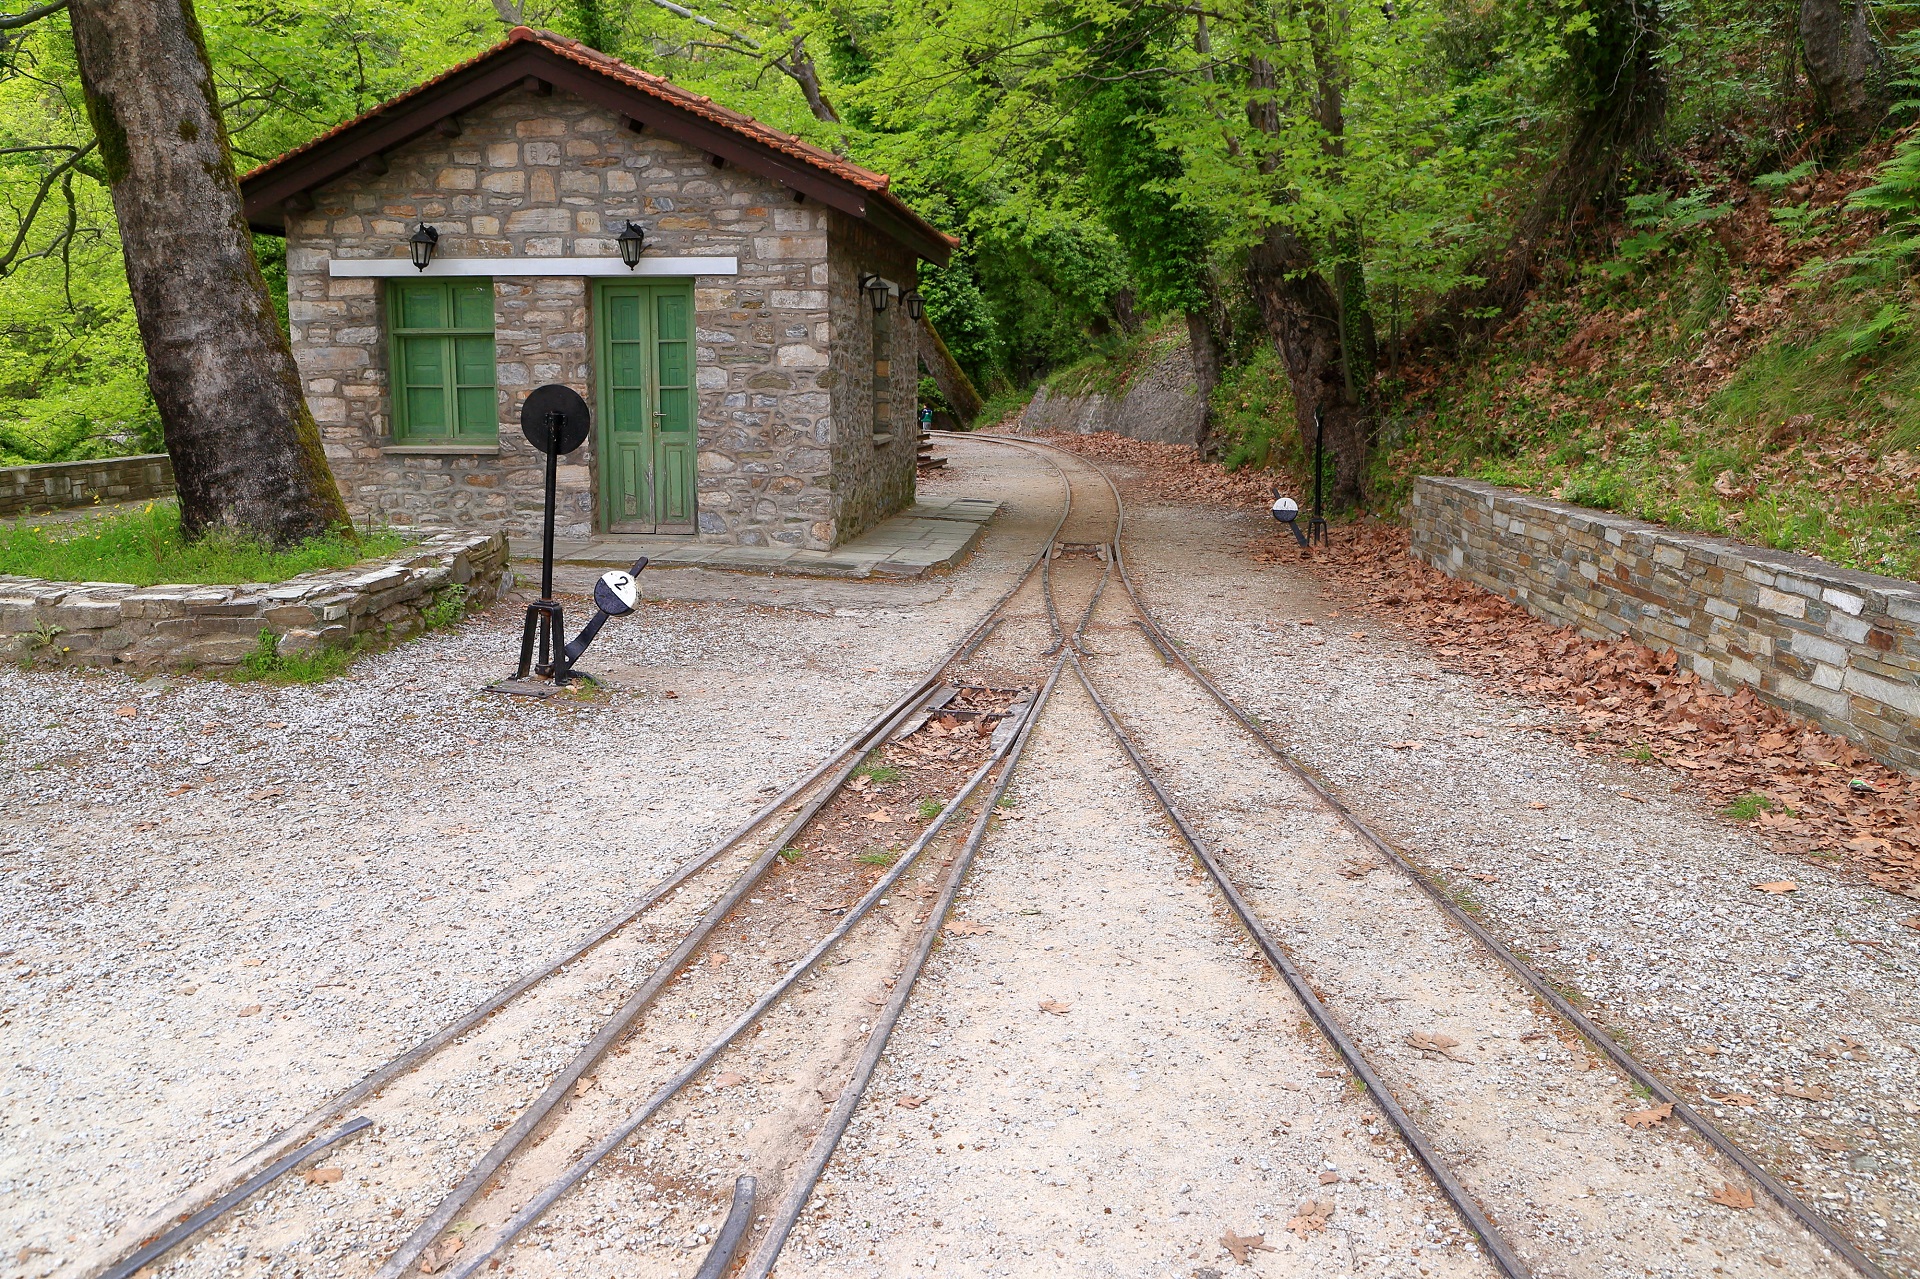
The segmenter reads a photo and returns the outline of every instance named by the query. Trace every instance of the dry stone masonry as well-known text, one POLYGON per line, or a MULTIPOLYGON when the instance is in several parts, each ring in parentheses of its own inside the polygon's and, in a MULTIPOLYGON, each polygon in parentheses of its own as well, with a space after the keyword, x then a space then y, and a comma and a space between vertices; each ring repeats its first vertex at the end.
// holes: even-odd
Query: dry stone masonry
POLYGON ((1596 638, 1630 638, 1658 650, 1677 652, 1693 670, 1725 691, 1750 686, 1765 700, 1847 737, 1877 758, 1895 766, 1920 770, 1920 584, 1849 570, 1817 560, 1708 536, 1676 532, 1645 522, 1461 479, 1422 477, 1414 487, 1410 512, 1413 554, 1433 566, 1519 603, 1537 616, 1596 638))
POLYGON ((113 458, 0 468, 0 518, 9 518, 102 502, 140 501, 172 496, 175 488, 170 458, 165 454, 144 454, 113 458))
POLYGON ((263 630, 276 636, 276 650, 284 655, 344 646, 361 637, 376 641, 405 638, 423 629, 425 613, 452 588, 462 588, 464 606, 478 609, 492 603, 511 582, 506 534, 441 531, 426 532, 423 540, 388 562, 305 574, 277 584, 132 586, 124 584, 55 582, 0 574, 0 654, 17 661, 142 670, 219 669, 235 667, 258 649, 263 630))

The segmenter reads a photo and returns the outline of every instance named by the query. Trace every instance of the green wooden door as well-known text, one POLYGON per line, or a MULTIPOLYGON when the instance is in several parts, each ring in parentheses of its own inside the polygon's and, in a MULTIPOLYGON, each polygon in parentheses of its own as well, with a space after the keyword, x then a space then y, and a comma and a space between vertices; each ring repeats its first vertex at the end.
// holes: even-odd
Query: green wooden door
POLYGON ((605 282, 597 291, 601 493, 604 531, 619 533, 693 532, 696 518, 695 467, 697 434, 695 406, 692 293, 687 281, 605 282))

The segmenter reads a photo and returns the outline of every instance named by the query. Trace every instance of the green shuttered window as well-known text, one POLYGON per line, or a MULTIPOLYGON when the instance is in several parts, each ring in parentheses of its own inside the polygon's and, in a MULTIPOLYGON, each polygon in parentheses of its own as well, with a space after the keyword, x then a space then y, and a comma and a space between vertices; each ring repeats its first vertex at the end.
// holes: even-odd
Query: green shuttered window
POLYGON ((493 285, 491 279, 405 280, 392 283, 388 298, 393 436, 400 443, 491 443, 497 439, 498 411, 495 390, 494 319, 493 285))

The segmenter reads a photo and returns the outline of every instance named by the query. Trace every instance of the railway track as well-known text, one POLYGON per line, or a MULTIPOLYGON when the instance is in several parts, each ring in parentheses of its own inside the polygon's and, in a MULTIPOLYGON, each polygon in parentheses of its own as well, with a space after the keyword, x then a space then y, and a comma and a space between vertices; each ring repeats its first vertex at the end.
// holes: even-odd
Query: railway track
MULTIPOLYGON (((1371 850, 1419 890, 1433 906, 1567 1026, 1594 1055, 1607 1059, 1638 1089, 1700 1137, 1719 1156, 1849 1270, 1872 1279, 1886 1279, 1881 1270, 1826 1219, 1764 1168, 1762 1163, 1698 1111, 1448 895, 1446 891, 1366 823, 1330 784, 1299 760, 1186 656, 1182 646, 1164 629, 1128 572, 1121 524, 1110 550, 1134 625, 1160 661, 1193 682, 1236 728, 1371 850)), ((1410 1118, 1379 1071, 1372 1065, 1237 884, 1218 846, 1203 834, 1169 789, 1165 766, 1156 764, 1098 689, 1079 646, 1071 654, 1076 676, 1131 763, 1235 917, 1366 1088, 1366 1092, 1436 1180, 1504 1275, 1527 1275, 1527 1265, 1446 1166, 1429 1137, 1410 1118)), ((1000 438, 996 442, 1032 451, 1067 456, 1099 475, 1117 508, 1125 509, 1119 490, 1102 467, 1052 446, 1000 438)))
MULTIPOLYGON (((560 959, 511 985, 321 1104, 292 1126, 119 1235, 85 1271, 107 1279, 123 1279, 210 1241, 249 1234, 246 1211, 272 1219, 264 1203, 300 1166, 350 1140, 377 1140, 404 1084, 425 1066, 470 1051, 492 1025, 530 1002, 590 999, 620 981, 617 973, 590 990, 564 989, 566 978, 675 904, 697 901, 691 925, 681 924, 671 947, 648 957, 647 973, 545 1080, 536 1098, 507 1103, 513 1115, 490 1126, 500 1132, 390 1253, 378 1273, 471 1273, 542 1215, 627 1138, 657 1115, 818 966, 872 915, 898 930, 883 908, 948 826, 1012 759, 1062 670, 1062 658, 1037 692, 967 683, 958 673, 970 665, 1001 674, 1023 663, 998 656, 1018 628, 1006 626, 1014 600, 1035 576, 1050 573, 1050 547, 1073 514, 1070 486, 1046 543, 1009 588, 923 678, 813 769, 708 849, 687 861, 560 959), (811 924, 824 912, 835 924, 796 960, 772 965, 779 973, 718 1036, 694 1048, 678 1043, 669 1051, 690 1060, 650 1091, 641 1110, 616 1121, 581 1105, 611 1055, 630 1057, 655 1023, 671 1020, 662 1003, 689 1003, 678 987, 705 973, 696 957, 724 962, 750 942, 748 929, 764 924, 775 878, 789 885, 805 878, 808 837, 876 797, 903 770, 909 783, 961 775, 960 785, 940 803, 923 799, 918 834, 895 858, 839 850, 837 873, 823 871, 809 887, 783 893, 789 914, 811 924), (597 1140, 544 1188, 522 1194, 517 1182, 549 1173, 550 1151, 597 1127, 597 1140), (910 737, 931 731, 949 736, 936 767, 915 769, 910 737), (502 1212, 489 1239, 467 1248, 473 1221, 506 1198, 521 1200, 502 1212), (855 883, 865 890, 850 901, 822 907, 797 902, 800 892, 844 889, 855 883), (943 723, 988 728, 998 723, 1010 732, 942 730, 943 723)), ((404 1180, 437 1181, 435 1171, 386 1156, 372 1166, 402 1165, 369 1206, 400 1204, 391 1215, 411 1219, 404 1180)), ((976 848, 990 801, 967 848, 976 848)))
POLYGON ((1529 1276, 1529 1264, 1413 1113, 1396 1099, 1396 1077, 1373 1061, 1341 1005, 1275 934, 1228 852, 1180 802, 1167 760, 1130 725, 1087 638, 1133 632, 1161 667, 1193 682, 1234 726, 1401 874, 1592 1047, 1655 1096, 1851 1268, 1879 1277, 1869 1260, 1643 1068, 1421 874, 1188 659, 1156 619, 1126 568, 1123 497, 1101 468, 1030 441, 994 440, 1050 459, 1065 495, 1047 546, 939 664, 813 770, 585 939, 569 956, 505 989, 131 1230, 94 1274, 119 1279, 161 1260, 259 1235, 268 1242, 310 1223, 255 1210, 303 1163, 346 1141, 380 1140, 397 1086, 428 1062, 471 1049, 500 1016, 531 1000, 581 998, 565 981, 603 949, 678 908, 644 962, 604 981, 625 991, 588 1039, 553 1061, 538 1095, 464 1141, 458 1177, 385 1150, 364 1199, 410 1227, 377 1270, 380 1279, 424 1271, 464 1279, 528 1257, 568 1224, 616 1237, 614 1247, 670 1247, 664 1273, 770 1275, 863 1098, 1048 703, 1065 680, 1077 681, 1225 904, 1502 1275, 1529 1276), (907 845, 880 857, 841 847, 859 808, 900 782, 944 786, 907 845), (753 944, 778 922, 790 954, 753 955, 753 944), (1104 602, 1135 616, 1096 629, 1104 602), (738 1146, 731 1161, 710 1153, 725 1144, 738 1146))

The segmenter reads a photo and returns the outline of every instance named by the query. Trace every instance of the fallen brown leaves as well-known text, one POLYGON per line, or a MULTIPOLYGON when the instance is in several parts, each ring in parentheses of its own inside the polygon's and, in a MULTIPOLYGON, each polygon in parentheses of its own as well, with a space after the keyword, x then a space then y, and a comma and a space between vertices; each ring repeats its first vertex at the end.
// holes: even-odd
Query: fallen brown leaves
POLYGON ((1048 999, 1041 1002, 1038 1006, 1040 1011, 1059 1016, 1067 1015, 1071 1006, 1053 999, 1048 999))
MULTIPOLYGON (((1667 655, 1630 641, 1596 641, 1536 619, 1516 604, 1430 568, 1408 556, 1406 530, 1364 523, 1338 531, 1331 549, 1313 551, 1308 563, 1319 576, 1352 597, 1354 605, 1389 616, 1422 636, 1448 668, 1477 676, 1568 712, 1551 730, 1575 741, 1582 750, 1619 756, 1647 754, 1685 775, 1680 785, 1721 808, 1747 795, 1763 796, 1766 804, 1747 825, 1781 851, 1837 857, 1858 866, 1883 888, 1920 890, 1920 779, 1879 764, 1846 741, 1762 702, 1750 689, 1723 694, 1667 655)), ((1273 557, 1298 562, 1303 553, 1275 537, 1268 548, 1273 557)))
POLYGON ((1623 1116, 1623 1122, 1630 1128, 1638 1130, 1650 1129, 1658 1126, 1671 1118, 1673 1107, 1672 1103, 1664 1103, 1658 1106, 1643 1110, 1631 1112, 1623 1116))
POLYGON ((1733 1186, 1729 1183, 1724 1183, 1719 1189, 1712 1192, 1709 1197, 1712 1202, 1740 1210, 1749 1210, 1755 1207, 1755 1200, 1751 1190, 1733 1186))
POLYGON ((1289 1220, 1286 1228, 1304 1240, 1309 1234, 1324 1230, 1335 1210, 1335 1204, 1331 1201, 1309 1201, 1301 1204, 1294 1217, 1289 1220))
POLYGON ((1033 438, 1085 456, 1137 468, 1139 475, 1129 478, 1152 497, 1173 502, 1205 503, 1237 508, 1270 506, 1274 475, 1254 471, 1226 472, 1217 464, 1198 460, 1192 446, 1135 440, 1109 432, 1084 434, 1042 434, 1033 438))
POLYGON ((965 936, 970 935, 981 935, 991 932, 990 927, 965 918, 954 918, 946 926, 945 931, 952 934, 965 936))
POLYGON ((1276 1251, 1269 1245, 1265 1244, 1265 1234, 1238 1235, 1229 1227, 1219 1241, 1237 1263, 1245 1265, 1251 1264, 1253 1251, 1276 1251))
POLYGON ((1406 1043, 1428 1057, 1443 1056, 1451 1060, 1466 1063, 1469 1059, 1457 1054, 1452 1050, 1460 1046, 1461 1041, 1443 1033, 1436 1032, 1414 1031, 1406 1035, 1406 1043))
POLYGON ((433 1274, 446 1267, 464 1245, 464 1239, 453 1237, 436 1246, 428 1248, 421 1256, 418 1269, 425 1274, 433 1274))

